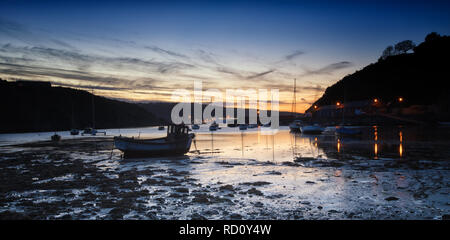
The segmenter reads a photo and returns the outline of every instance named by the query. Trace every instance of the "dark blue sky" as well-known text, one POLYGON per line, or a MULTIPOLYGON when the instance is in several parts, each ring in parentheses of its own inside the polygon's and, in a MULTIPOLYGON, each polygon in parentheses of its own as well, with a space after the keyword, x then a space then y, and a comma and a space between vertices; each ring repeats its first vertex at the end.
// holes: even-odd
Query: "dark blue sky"
MULTIPOLYGON (((166 93, 159 89, 160 98, 178 84, 191 81, 196 77, 210 80, 211 84, 225 79, 229 82, 245 83, 242 79, 268 72, 261 81, 261 85, 268 86, 274 82, 280 82, 280 90, 289 85, 293 77, 297 77, 305 87, 303 98, 306 106, 326 87, 342 77, 376 60, 386 46, 408 38, 420 44, 427 33, 434 31, 447 36, 450 32, 450 3, 443 1, 372 1, 163 1, 157 2, 121 1, 23 1, 3 0, 0 4, 0 41, 2 45, 0 63, 10 64, 7 69, 0 72, 5 77, 28 77, 18 73, 20 69, 11 70, 12 65, 31 65, 45 69, 52 62, 58 61, 58 71, 78 71, 89 76, 70 78, 60 73, 45 76, 43 69, 28 71, 29 78, 66 78, 67 85, 121 87, 120 80, 137 82, 142 85, 149 81, 160 81, 166 93), (121 70, 115 66, 107 65, 112 61, 118 61, 121 67, 134 61, 122 63, 123 59, 135 59, 131 74, 129 68, 121 70), (100 74, 116 78, 116 81, 93 81, 100 74), (144 65, 150 63, 154 68, 149 69, 144 65), (93 64, 81 64, 90 60, 93 64)), ((110 92, 104 94, 127 99, 124 93, 110 92)), ((223 81, 220 86, 229 87, 223 81)), ((135 97, 138 101, 144 97, 135 97)))

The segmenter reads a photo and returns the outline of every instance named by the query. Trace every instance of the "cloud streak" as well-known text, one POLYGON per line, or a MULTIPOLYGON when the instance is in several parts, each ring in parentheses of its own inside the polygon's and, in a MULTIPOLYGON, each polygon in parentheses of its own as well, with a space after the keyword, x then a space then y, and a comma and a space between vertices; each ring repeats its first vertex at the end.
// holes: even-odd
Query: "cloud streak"
POLYGON ((189 59, 189 57, 183 54, 168 50, 160 48, 161 47, 153 46, 144 46, 144 48, 152 51, 157 53, 164 54, 169 56, 176 57, 180 58, 189 59))
POLYGON ((103 84, 114 84, 118 85, 124 83, 124 79, 114 77, 102 76, 96 76, 85 72, 55 68, 42 67, 28 66, 13 64, 0 63, 0 73, 11 75, 19 76, 36 77, 53 77, 70 80, 76 80, 89 82, 93 82, 103 84))
MULTIPOLYGON (((60 63, 64 63, 70 66, 75 66, 79 70, 88 71, 91 66, 109 67, 113 69, 128 68, 134 69, 141 68, 163 74, 174 72, 181 69, 194 68, 196 67, 193 65, 175 61, 169 62, 165 62, 150 60, 146 60, 138 58, 120 57, 110 57, 88 54, 84 54, 74 51, 57 49, 46 47, 41 47, 15 46, 11 44, 6 44, 0 47, 1 58, 7 59, 8 57, 3 55, 19 55, 26 56, 29 61, 36 60, 44 60, 50 63, 55 62, 60 63)), ((20 62, 20 58, 15 58, 16 63, 20 62)), ((11 62, 11 57, 9 57, 11 62)))
POLYGON ((285 60, 290 61, 298 57, 299 56, 304 54, 304 52, 299 50, 297 50, 290 54, 285 56, 284 59, 285 60))
POLYGON ((269 70, 264 72, 263 72, 252 75, 247 77, 247 79, 252 79, 264 76, 265 75, 269 74, 275 71, 276 70, 269 70))
POLYGON ((346 61, 342 61, 342 62, 333 63, 325 66, 316 70, 311 70, 305 69, 305 74, 304 72, 303 76, 313 75, 330 74, 338 70, 344 69, 350 67, 354 65, 350 62, 346 61))

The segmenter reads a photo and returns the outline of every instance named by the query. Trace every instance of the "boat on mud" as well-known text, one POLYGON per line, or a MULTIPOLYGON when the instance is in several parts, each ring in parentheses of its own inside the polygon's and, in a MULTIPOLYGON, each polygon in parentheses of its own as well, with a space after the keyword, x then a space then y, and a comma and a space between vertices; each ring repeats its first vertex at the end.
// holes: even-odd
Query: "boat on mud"
POLYGON ((200 127, 198 124, 193 124, 192 127, 193 130, 197 130, 201 128, 200 127))
POLYGON ((55 134, 51 136, 51 141, 55 142, 59 142, 61 140, 61 136, 56 133, 55 134))
MULTIPOLYGON (((291 132, 299 132, 301 131, 300 127, 303 125, 301 120, 297 119, 294 119, 294 121, 289 124, 289 128, 291 132)), ((291 109, 292 116, 294 118, 296 118, 297 107, 296 106, 296 79, 294 79, 294 89, 293 93, 292 110, 291 109)))
POLYGON ((301 129, 302 124, 301 120, 294 120, 293 122, 289 124, 290 131, 293 132, 300 132, 300 127, 301 129))
POLYGON ((82 135, 91 135, 95 136, 97 134, 97 130, 96 130, 92 128, 87 128, 83 130, 82 135))
POLYGON ((209 130, 211 131, 215 131, 221 128, 219 128, 219 123, 218 125, 215 121, 209 126, 209 130))
POLYGON ((247 130, 248 126, 247 124, 240 124, 239 126, 239 130, 247 130))
POLYGON ((77 129, 71 129, 70 131, 70 135, 75 136, 75 135, 79 135, 79 130, 77 129))
POLYGON ((114 146, 124 153, 124 158, 149 157, 164 156, 173 155, 171 156, 179 155, 183 155, 189 151, 192 141, 195 136, 193 133, 189 133, 189 128, 184 125, 169 125, 167 128, 167 137, 148 139, 141 139, 132 137, 114 136, 114 146))

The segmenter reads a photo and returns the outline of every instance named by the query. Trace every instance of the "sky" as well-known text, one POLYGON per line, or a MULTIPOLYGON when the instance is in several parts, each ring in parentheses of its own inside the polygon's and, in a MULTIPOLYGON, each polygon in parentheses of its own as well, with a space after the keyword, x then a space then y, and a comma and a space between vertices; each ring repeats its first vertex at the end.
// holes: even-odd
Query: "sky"
POLYGON ((89 90, 94 88, 95 94, 133 102, 170 101, 173 91, 179 89, 193 89, 195 81, 202 81, 204 90, 215 88, 225 93, 225 89, 280 89, 280 110, 290 110, 293 97, 293 81, 297 78, 297 112, 303 112, 322 95, 326 88, 346 76, 377 60, 386 46, 405 40, 411 40, 419 44, 429 32, 437 32, 442 35, 450 35, 450 3, 443 1, 276 1, 160 1, 38 1, 0 0, 0 78, 11 80, 41 80, 50 81, 55 85, 89 90))

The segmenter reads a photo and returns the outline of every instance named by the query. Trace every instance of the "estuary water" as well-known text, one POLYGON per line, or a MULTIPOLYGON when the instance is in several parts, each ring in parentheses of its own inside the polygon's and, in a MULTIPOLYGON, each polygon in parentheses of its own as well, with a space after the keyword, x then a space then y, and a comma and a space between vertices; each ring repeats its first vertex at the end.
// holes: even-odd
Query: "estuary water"
POLYGON ((268 128, 260 127, 242 131, 224 126, 216 132, 210 132, 207 125, 202 125, 200 129, 193 132, 197 135, 187 156, 167 158, 123 159, 119 151, 113 149, 111 137, 117 135, 131 136, 143 138, 163 136, 167 133, 154 127, 130 129, 106 129, 107 135, 92 137, 70 136, 69 132, 58 132, 64 140, 59 144, 38 141, 47 141, 53 133, 0 134, 0 165, 2 185, 1 212, 25 217, 43 219, 69 218, 74 219, 438 219, 445 218, 450 212, 449 186, 450 146, 450 128, 406 126, 390 127, 372 126, 364 127, 362 136, 355 137, 339 137, 334 135, 332 128, 320 135, 308 135, 289 132, 286 126, 274 133, 268 128))

